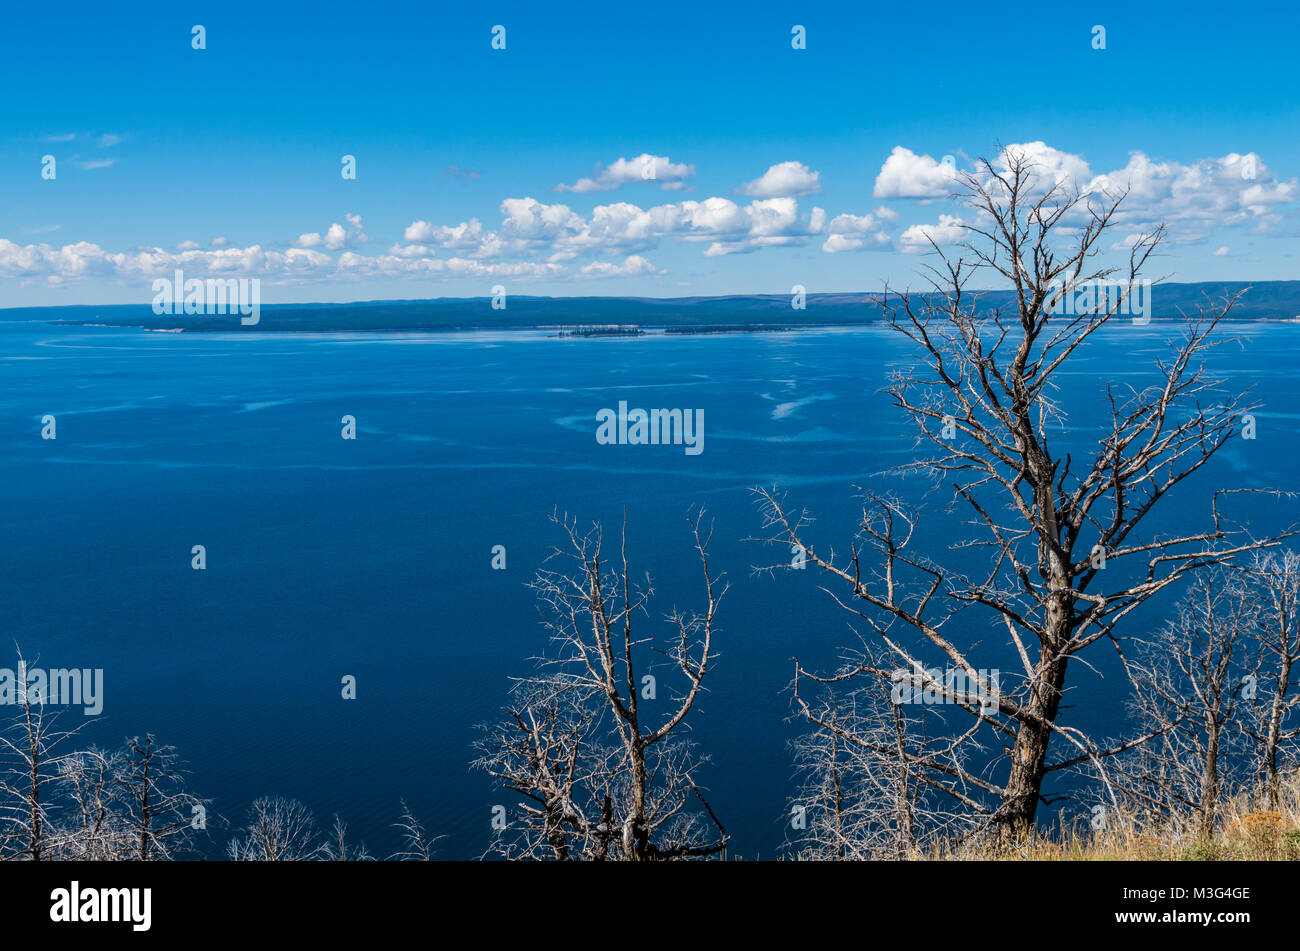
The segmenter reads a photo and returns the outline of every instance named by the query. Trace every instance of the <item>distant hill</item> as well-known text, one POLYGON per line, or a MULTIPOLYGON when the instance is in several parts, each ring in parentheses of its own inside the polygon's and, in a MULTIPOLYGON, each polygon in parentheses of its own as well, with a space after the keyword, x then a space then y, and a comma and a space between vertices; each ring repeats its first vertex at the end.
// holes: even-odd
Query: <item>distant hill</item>
MULTIPOLYGON (((349 303, 315 303, 263 305, 259 324, 244 328, 236 317, 155 316, 149 304, 1 309, 0 321, 45 321, 57 324, 100 325, 199 332, 224 331, 266 332, 386 331, 391 332, 553 328, 557 331, 606 326, 613 333, 626 333, 634 327, 706 332, 869 324, 882 318, 879 293, 808 294, 805 309, 792 310, 790 295, 754 295, 678 298, 509 296, 507 309, 492 310, 489 298, 447 298, 349 303)), ((1300 281, 1265 281, 1261 282, 1213 282, 1157 285, 1152 291, 1152 319, 1174 320, 1211 300, 1217 301, 1246 287, 1252 288, 1231 312, 1235 320, 1293 319, 1300 315, 1300 281)), ((1010 291, 986 291, 979 294, 981 308, 1006 307, 1013 297, 1010 291)))

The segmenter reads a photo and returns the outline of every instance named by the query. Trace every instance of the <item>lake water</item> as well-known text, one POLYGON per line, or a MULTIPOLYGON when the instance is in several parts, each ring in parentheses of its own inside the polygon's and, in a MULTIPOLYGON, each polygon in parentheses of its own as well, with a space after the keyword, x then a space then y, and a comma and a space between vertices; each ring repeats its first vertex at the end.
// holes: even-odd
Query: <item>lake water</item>
MULTIPOLYGON (((654 574, 660 612, 699 603, 685 515, 702 503, 717 520, 713 562, 733 583, 721 613, 716 666, 693 720, 694 737, 713 758, 703 777, 739 856, 776 856, 783 838, 791 784, 787 686, 795 653, 807 664, 831 664, 852 635, 811 571, 764 578, 750 571, 776 555, 747 539, 761 530, 751 488, 776 483, 817 516, 817 541, 848 540, 855 523, 854 485, 912 491, 881 471, 911 457, 909 430, 880 391, 890 366, 910 359, 896 335, 882 328, 785 334, 558 339, 539 333, 414 335, 168 334, 0 322, 0 432, 5 504, 0 551, 5 642, 17 641, 31 664, 104 668, 105 706, 81 740, 111 745, 145 730, 178 747, 214 812, 238 821, 251 798, 268 793, 302 799, 324 823, 337 812, 377 855, 395 851, 399 800, 405 797, 449 859, 478 856, 490 842, 490 808, 504 796, 468 767, 475 725, 495 717, 513 675, 525 673, 544 640, 527 582, 558 538, 546 518, 554 507, 614 527, 626 506, 633 566, 654 574), (595 413, 624 399, 632 407, 704 410, 704 452, 689 456, 681 446, 601 446, 595 440, 595 413), (357 677, 358 700, 340 699, 340 677, 357 677), (191 570, 191 547, 206 546, 207 570, 191 570), (44 414, 57 418, 57 440, 39 438, 44 414), (490 569, 494 545, 507 547, 507 570, 490 569), (357 440, 339 438, 345 413, 357 420, 357 440)), ((1298 326, 1238 325, 1247 341, 1215 351, 1212 364, 1238 388, 1257 387, 1259 439, 1234 441, 1165 524, 1200 524, 1206 485, 1296 488, 1298 326)), ((1059 395, 1086 436, 1105 380, 1145 385, 1172 329, 1158 325, 1109 329, 1070 366, 1059 395)), ((1071 722, 1114 732, 1122 689, 1102 664, 1097 673, 1076 667, 1071 722)), ((1262 531, 1298 520, 1295 501, 1243 505, 1262 531)), ((931 505, 924 542, 937 547, 955 537, 956 521, 931 505)), ((229 834, 215 831, 212 852, 218 855, 229 834)))

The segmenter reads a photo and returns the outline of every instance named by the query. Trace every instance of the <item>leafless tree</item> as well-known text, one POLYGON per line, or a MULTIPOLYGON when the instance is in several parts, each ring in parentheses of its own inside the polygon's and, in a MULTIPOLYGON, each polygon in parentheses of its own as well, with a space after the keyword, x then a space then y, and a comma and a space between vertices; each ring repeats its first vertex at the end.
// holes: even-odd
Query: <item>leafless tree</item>
POLYGON ((124 766, 122 753, 93 748, 68 754, 60 761, 59 780, 61 791, 71 803, 68 817, 60 826, 56 835, 57 846, 55 852, 58 858, 68 860, 115 861, 129 859, 140 840, 125 818, 130 808, 118 777, 124 766))
POLYGON ((125 821, 135 840, 132 858, 143 861, 170 857, 189 848, 193 832, 206 823, 195 824, 196 817, 206 814, 206 803, 186 790, 186 779, 175 747, 158 744, 152 733, 126 740, 125 754, 119 759, 115 779, 122 790, 126 806, 125 821))
POLYGON ((802 782, 793 802, 791 822, 795 855, 804 859, 857 860, 918 857, 936 845, 950 846, 979 827, 972 819, 983 811, 975 799, 953 811, 951 797, 935 795, 928 782, 928 771, 917 764, 924 761, 939 770, 945 763, 952 776, 964 770, 970 756, 978 752, 964 735, 949 735, 943 708, 918 702, 929 677, 923 673, 895 670, 887 681, 884 676, 860 677, 866 670, 885 672, 873 658, 873 648, 867 643, 834 674, 826 678, 797 667, 794 698, 796 713, 812 726, 794 741, 796 763, 802 782), (806 699, 804 683, 831 686, 856 680, 844 695, 827 689, 817 700, 806 699))
POLYGON ((701 760, 683 735, 712 660, 716 610, 726 590, 708 564, 709 534, 698 512, 689 521, 701 569, 704 605, 699 612, 674 611, 666 617, 670 633, 665 639, 638 632, 653 593, 648 574, 638 586, 629 567, 625 520, 620 548, 612 564, 605 558, 601 526, 580 534, 575 520, 551 516, 567 541, 547 559, 563 567, 541 570, 532 586, 539 598, 553 650, 538 661, 537 673, 516 682, 504 721, 484 730, 477 764, 520 798, 506 828, 496 835, 492 849, 507 857, 643 861, 711 856, 723 851, 729 838, 695 780, 701 760), (680 679, 680 687, 663 712, 658 679, 680 679), (645 661, 646 654, 662 657, 656 666, 645 661))
POLYGON ((1289 551, 1280 554, 1271 552, 1258 556, 1248 572, 1259 602, 1256 622, 1259 657, 1259 687, 1257 703, 1247 705, 1252 715, 1249 730, 1256 743, 1257 777, 1265 790, 1270 807, 1277 808, 1280 801, 1283 773, 1296 767, 1297 759, 1293 744, 1300 732, 1295 712, 1300 703, 1296 680, 1300 670, 1300 554, 1289 551))
POLYGON ((1244 731, 1242 689, 1254 654, 1254 637, 1258 616, 1256 593, 1242 573, 1218 568, 1195 578, 1173 617, 1152 639, 1135 638, 1138 648, 1129 666, 1133 681, 1135 718, 1152 737, 1118 772, 1137 807, 1165 822, 1178 824, 1183 816, 1195 816, 1197 831, 1204 836, 1214 831, 1220 802, 1242 782, 1249 738, 1244 731))
POLYGON ((64 755, 57 750, 80 729, 66 730, 55 729, 59 714, 47 711, 46 698, 38 690, 30 689, 25 679, 26 664, 20 651, 18 657, 19 682, 15 686, 18 715, 14 723, 0 735, 0 748, 3 752, 3 771, 0 775, 0 855, 35 861, 45 858, 54 841, 50 835, 50 807, 46 788, 57 784, 64 755))
POLYGON ((250 807, 248 822, 242 834, 231 841, 227 850, 230 858, 237 861, 308 861, 320 858, 323 850, 315 820, 310 810, 300 801, 278 797, 263 797, 254 801, 250 807))
POLYGON ((933 245, 938 264, 928 268, 928 292, 885 293, 885 322, 914 345, 919 364, 895 371, 886 392, 916 427, 918 455, 893 475, 929 477, 952 488, 949 512, 965 513, 971 536, 956 540, 950 558, 929 557, 917 547, 917 512, 897 498, 866 491, 858 533, 844 554, 813 543, 810 517, 774 489, 760 490, 768 543, 799 547, 829 578, 836 599, 906 669, 928 669, 928 657, 974 678, 991 652, 1015 651, 1015 682, 990 710, 954 702, 972 718, 971 734, 1004 751, 997 776, 914 755, 908 760, 956 802, 987 815, 999 842, 1017 841, 1032 829, 1048 777, 1084 764, 1104 771, 1105 760, 1130 746, 1101 747, 1060 717, 1069 672, 1091 647, 1115 642, 1118 627, 1138 608, 1193 573, 1265 544, 1227 520, 1225 491, 1211 495, 1205 524, 1170 534, 1152 527, 1152 513, 1231 439, 1250 405, 1205 371, 1202 357, 1222 340, 1213 333, 1238 299, 1233 296, 1192 316, 1145 388, 1107 384, 1099 397, 1107 419, 1095 446, 1081 448, 1054 387, 1067 362, 1124 309, 1165 232, 1162 227, 1130 237, 1125 267, 1107 267, 1099 256, 1111 244, 1124 194, 1068 192, 1024 155, 1011 151, 962 178, 961 194, 971 209, 967 240, 955 254, 933 245), (1010 306, 986 305, 966 288, 974 274, 1005 281, 1012 290, 1010 306), (1103 282, 1122 288, 1080 308, 1065 306, 1079 289, 1103 282), (1005 636, 1005 646, 985 643, 990 630, 1005 636), (1053 737, 1064 750, 1049 760, 1053 737))

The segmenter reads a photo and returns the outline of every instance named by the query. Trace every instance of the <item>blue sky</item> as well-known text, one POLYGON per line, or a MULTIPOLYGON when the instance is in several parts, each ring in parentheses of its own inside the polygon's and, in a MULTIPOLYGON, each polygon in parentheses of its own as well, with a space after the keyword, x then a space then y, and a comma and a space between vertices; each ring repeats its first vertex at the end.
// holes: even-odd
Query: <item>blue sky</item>
POLYGON ((1103 182, 1133 186, 1126 232, 1167 220, 1172 238, 1157 269, 1175 280, 1294 279, 1300 206, 1300 110, 1294 54, 1296 13, 1285 4, 1091 3, 1016 9, 943 2, 919 4, 693 3, 678 9, 640 4, 314 4, 309 14, 274 4, 13 5, 0 44, 12 83, 0 114, 0 305, 150 302, 153 275, 261 276, 264 302, 487 295, 496 283, 515 293, 681 295, 871 289, 916 281, 925 233, 944 241, 964 211, 942 197, 945 154, 961 168, 1003 146, 1024 145, 1051 171, 1085 185, 1103 182), (339 175, 344 154, 356 156, 356 180, 339 175), (190 48, 195 23, 206 27, 206 50, 190 48), (806 27, 806 50, 791 49, 791 28, 806 27), (506 27, 506 50, 490 48, 496 24, 506 27), (1106 49, 1092 49, 1094 25, 1106 27, 1106 49), (55 156, 56 178, 40 177, 45 155, 55 156))

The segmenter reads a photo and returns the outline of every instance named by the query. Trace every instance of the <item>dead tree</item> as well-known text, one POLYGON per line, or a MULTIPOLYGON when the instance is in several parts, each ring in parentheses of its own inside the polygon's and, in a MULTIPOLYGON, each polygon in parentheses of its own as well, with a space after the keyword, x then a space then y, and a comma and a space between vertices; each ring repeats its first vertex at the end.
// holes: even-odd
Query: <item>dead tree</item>
POLYGON ((1296 680, 1300 672, 1300 555, 1292 550, 1281 553, 1268 553, 1257 557, 1248 572, 1258 603, 1256 635, 1259 668, 1257 701, 1247 707, 1253 714, 1249 730, 1256 743, 1256 776, 1265 791, 1270 808, 1276 809, 1280 802, 1283 773, 1294 768, 1297 761, 1294 744, 1300 730, 1295 712, 1300 703, 1296 680))
POLYGON ((0 776, 0 797, 4 798, 0 811, 0 855, 35 861, 43 859, 56 841, 51 835, 47 787, 57 786, 63 755, 56 750, 80 729, 60 730, 54 728, 60 714, 48 712, 45 696, 25 682, 26 665, 20 652, 18 670, 24 672, 15 687, 18 715, 15 722, 0 735, 0 750, 4 750, 4 771, 0 776))
POLYGON ((309 861, 319 859, 324 850, 314 818, 310 810, 300 801, 278 797, 261 797, 250 805, 248 822, 242 833, 228 844, 227 852, 230 858, 237 861, 309 861))
POLYGON ((158 744, 152 733, 126 740, 125 754, 119 759, 115 779, 121 789, 125 807, 124 821, 133 834, 134 844, 132 858, 141 861, 172 858, 174 853, 182 853, 188 848, 194 831, 206 827, 206 803, 186 790, 186 779, 175 747, 158 744))
POLYGON ((710 531, 697 513, 689 519, 702 574, 703 606, 699 612, 672 612, 666 619, 671 634, 662 639, 639 631, 653 593, 648 574, 638 587, 630 569, 625 528, 613 563, 605 556, 600 525, 582 535, 574 520, 551 516, 567 540, 548 560, 563 567, 541 570, 532 586, 539 598, 552 649, 537 662, 537 673, 517 681, 503 721, 484 730, 477 765, 519 798, 505 828, 497 830, 492 849, 506 857, 643 861, 713 856, 723 851, 729 838, 695 780, 702 761, 683 735, 712 660, 715 615, 726 588, 711 571, 707 553, 710 531), (659 696, 675 676, 681 685, 666 705, 659 696), (645 659, 657 653, 662 659, 656 666, 645 659))
POLYGON ((888 858, 915 858, 935 847, 959 841, 977 828, 977 818, 988 810, 968 794, 955 811, 950 797, 934 795, 921 761, 959 772, 976 751, 961 735, 950 736, 942 707, 924 703, 921 696, 929 680, 925 673, 896 670, 887 673, 874 658, 869 643, 853 654, 837 673, 825 678, 802 668, 797 659, 794 698, 795 712, 812 726, 794 741, 795 761, 802 782, 791 806, 794 854, 802 859, 855 861, 888 858), (852 683, 851 689, 841 695, 828 688, 817 700, 806 697, 807 686, 852 683), (874 669, 879 676, 861 676, 874 669))
POLYGON ((1233 437, 1249 404, 1207 373, 1201 359, 1219 340, 1212 336, 1237 297, 1192 316, 1145 388, 1107 384, 1098 395, 1106 422, 1094 447, 1070 432, 1053 384, 1070 359, 1125 308, 1164 232, 1163 226, 1130 238, 1124 268, 1105 266, 1098 256, 1110 246, 1124 194, 1066 192, 1061 184, 1038 174, 1027 156, 1010 152, 963 177, 961 193, 973 213, 966 242, 953 254, 933 245, 938 264, 928 268, 928 293, 885 293, 885 322, 914 346, 919 364, 895 371, 886 391, 917 432, 917 457, 892 475, 929 477, 951 489, 950 512, 965 513, 971 536, 957 540, 948 557, 916 550, 916 511, 896 498, 867 491, 858 532, 845 553, 813 543, 809 516, 774 489, 760 490, 768 542, 797 547, 829 577, 836 598, 904 668, 929 669, 933 661, 976 678, 979 667, 1002 667, 1010 649, 1017 680, 992 710, 954 703, 975 719, 971 730, 1005 752, 996 775, 911 759, 959 803, 966 788, 975 790, 1001 841, 1017 840, 1032 829, 1048 776, 1086 763, 1096 768, 1127 745, 1101 747, 1059 717, 1069 673, 1089 648, 1114 643, 1127 616, 1193 573, 1270 542, 1251 537, 1227 520, 1225 491, 1208 498, 1206 522, 1176 533, 1158 533, 1150 518, 1233 437), (1011 305, 983 302, 966 288, 974 275, 1008 284, 1011 305), (1102 284, 1119 288, 1076 308, 1078 290, 1102 284), (1006 638, 1003 645, 986 645, 991 630, 1006 638), (1053 761, 1049 746, 1064 747, 1053 761))
POLYGON ((123 768, 123 754, 92 748, 66 755, 60 762, 59 781, 62 793, 71 803, 68 817, 61 825, 56 836, 58 859, 73 860, 113 861, 131 859, 139 840, 125 817, 129 810, 118 776, 123 768))
POLYGON ((1143 729, 1153 736, 1117 774, 1138 808, 1169 824, 1183 826, 1183 816, 1195 816, 1196 831, 1205 836, 1214 832, 1220 802, 1239 787, 1244 778, 1248 747, 1242 693, 1255 655, 1255 637, 1259 605, 1249 580, 1238 572, 1218 568, 1195 578, 1173 617, 1152 639, 1137 639, 1138 647, 1128 667, 1134 683, 1134 712, 1143 729))

